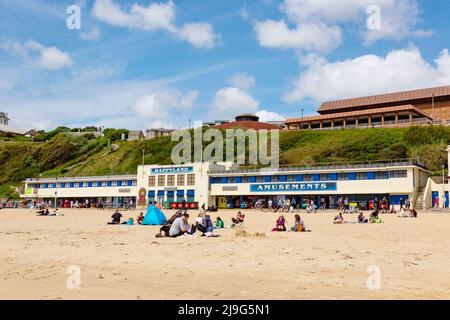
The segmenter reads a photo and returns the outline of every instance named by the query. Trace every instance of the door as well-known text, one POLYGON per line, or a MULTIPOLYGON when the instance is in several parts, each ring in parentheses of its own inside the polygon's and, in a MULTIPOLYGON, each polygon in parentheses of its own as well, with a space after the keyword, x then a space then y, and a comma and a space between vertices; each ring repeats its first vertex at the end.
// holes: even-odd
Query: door
POLYGON ((432 194, 432 205, 433 209, 435 207, 439 207, 439 192, 435 191, 433 191, 432 194), (436 204, 437 202, 437 206, 436 204))

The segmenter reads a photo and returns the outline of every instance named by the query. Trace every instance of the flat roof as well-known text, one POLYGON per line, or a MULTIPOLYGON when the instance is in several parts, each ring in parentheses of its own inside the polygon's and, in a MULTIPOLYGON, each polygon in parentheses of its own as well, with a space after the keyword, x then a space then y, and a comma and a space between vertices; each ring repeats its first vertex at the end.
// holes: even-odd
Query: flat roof
POLYGON ((414 106, 410 104, 409 105, 405 105, 364 110, 344 112, 334 113, 322 115, 313 116, 309 116, 301 118, 297 118, 287 119, 285 123, 288 124, 316 121, 333 120, 341 119, 346 118, 374 115, 380 114, 400 112, 412 112, 433 121, 433 119, 431 116, 414 106))
POLYGON ((277 168, 268 167, 264 168, 252 169, 224 170, 215 170, 211 172, 211 176, 222 176, 225 174, 245 174, 249 175, 254 174, 283 173, 289 172, 312 171, 348 170, 361 169, 378 169, 382 170, 393 169, 401 167, 417 167, 425 171, 429 172, 425 165, 416 160, 410 159, 401 159, 397 160, 386 160, 378 161, 356 162, 347 162, 325 163, 308 166, 283 165, 277 168))
POLYGON ((23 182, 32 183, 45 183, 68 182, 78 181, 83 182, 98 181, 119 180, 137 180, 137 174, 135 175, 122 175, 100 176, 89 176, 71 177, 49 178, 28 178, 23 182))
POLYGON ((388 104, 409 104, 414 101, 430 99, 434 96, 435 98, 450 97, 450 86, 441 86, 443 87, 438 87, 415 90, 383 94, 356 98, 331 101, 322 103, 318 110, 318 113, 325 114, 336 112, 340 110, 361 107, 359 108, 367 107, 380 106, 388 104))

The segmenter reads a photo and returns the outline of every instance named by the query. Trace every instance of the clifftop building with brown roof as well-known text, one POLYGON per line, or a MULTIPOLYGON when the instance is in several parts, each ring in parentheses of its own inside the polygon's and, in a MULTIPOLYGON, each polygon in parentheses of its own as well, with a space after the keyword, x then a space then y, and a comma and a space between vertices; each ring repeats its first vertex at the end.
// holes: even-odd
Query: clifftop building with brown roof
POLYGON ((450 121, 450 86, 439 87, 386 94, 364 97, 325 102, 319 107, 318 112, 320 115, 289 119, 285 122, 287 130, 310 129, 362 128, 375 127, 404 127, 416 125, 439 124, 447 125, 450 121))
POLYGON ((255 115, 249 114, 243 114, 235 117, 236 121, 224 123, 214 127, 220 129, 235 129, 239 128, 246 129, 252 129, 257 131, 262 130, 276 130, 281 128, 275 125, 263 122, 259 122, 259 117, 255 115))

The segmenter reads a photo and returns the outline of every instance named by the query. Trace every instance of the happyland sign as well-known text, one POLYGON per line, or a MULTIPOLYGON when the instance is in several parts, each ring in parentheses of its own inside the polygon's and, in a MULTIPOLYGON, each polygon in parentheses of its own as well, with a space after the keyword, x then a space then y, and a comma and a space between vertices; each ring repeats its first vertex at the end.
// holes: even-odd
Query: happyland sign
POLYGON ((178 167, 158 168, 152 168, 150 171, 151 174, 178 174, 191 173, 193 172, 193 168, 192 166, 190 167, 178 167))

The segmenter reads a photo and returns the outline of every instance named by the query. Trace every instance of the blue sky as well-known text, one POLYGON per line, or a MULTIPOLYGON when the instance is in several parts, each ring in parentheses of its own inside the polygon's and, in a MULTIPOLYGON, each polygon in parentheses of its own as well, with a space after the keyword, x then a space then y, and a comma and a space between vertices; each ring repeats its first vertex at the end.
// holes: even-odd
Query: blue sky
POLYGON ((275 120, 299 116, 303 107, 305 114, 314 114, 321 101, 450 84, 450 64, 447 14, 450 10, 450 2, 443 0, 340 0, 337 7, 334 0, 257 0, 249 1, 227 0, 202 1, 184 0, 163 1, 78 0, 62 1, 26 0, 20 1, 0 0, 0 110, 10 113, 11 125, 19 127, 50 129, 59 125, 76 126, 90 125, 136 129, 155 127, 187 127, 189 118, 195 121, 233 118, 236 114, 246 112, 257 113, 264 120, 275 120), (67 29, 67 7, 74 4, 81 8, 81 29, 67 29))

